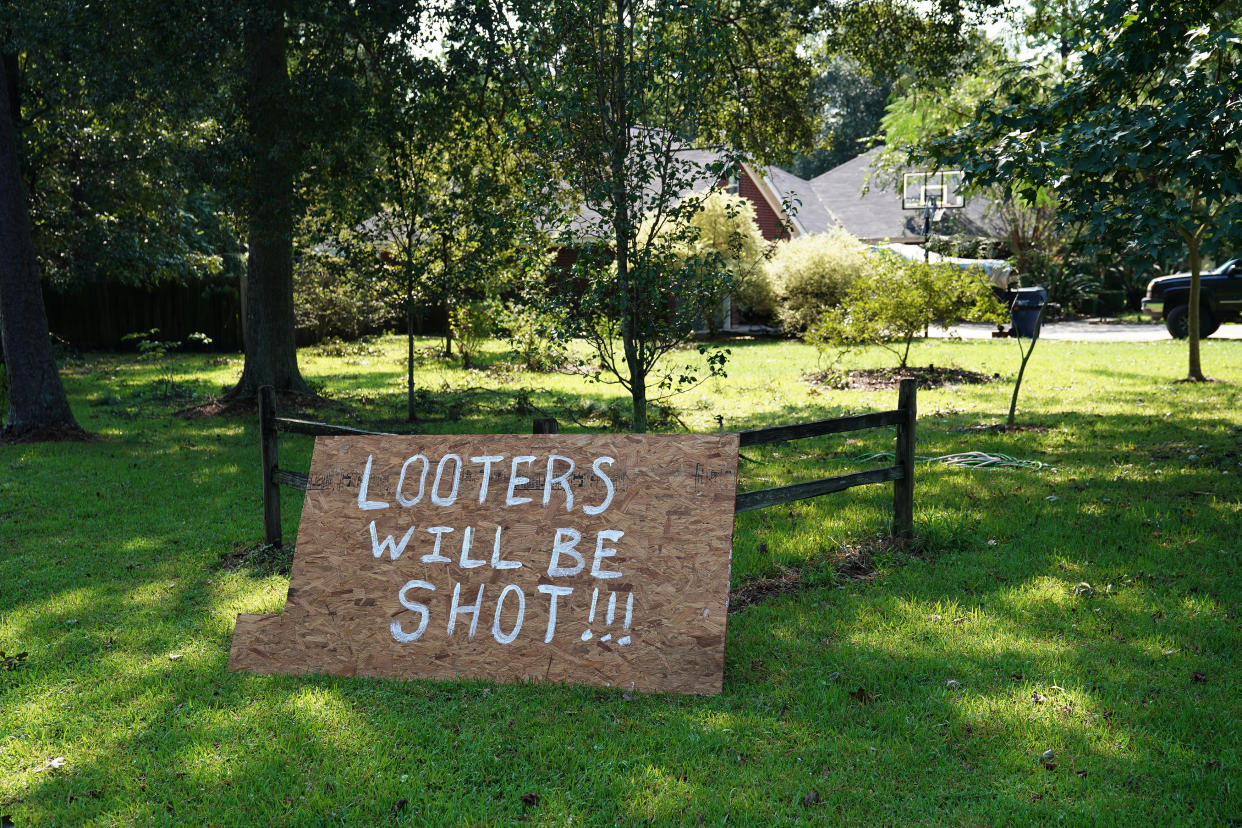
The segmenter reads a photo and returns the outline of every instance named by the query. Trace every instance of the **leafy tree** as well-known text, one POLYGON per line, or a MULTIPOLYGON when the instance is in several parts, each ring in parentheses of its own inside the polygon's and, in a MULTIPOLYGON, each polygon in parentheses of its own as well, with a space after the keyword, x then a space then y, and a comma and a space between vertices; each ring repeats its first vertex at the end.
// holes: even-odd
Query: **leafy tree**
POLYGON ((382 57, 398 54, 416 62, 416 48, 425 38, 422 0, 394 0, 360 5, 342 0, 237 0, 242 32, 241 77, 231 79, 228 98, 234 116, 226 121, 224 146, 239 160, 227 165, 230 169, 229 190, 246 227, 248 254, 244 293, 246 358, 242 376, 227 398, 250 397, 264 384, 295 393, 308 391, 297 365, 292 270, 293 241, 300 219, 312 199, 336 197, 333 190, 351 190, 351 181, 370 181, 360 173, 373 158, 376 98, 375 67, 382 57))
POLYGON ((82 4, 66 0, 48 0, 42 3, 0 2, 0 62, 3 66, 0 166, 3 170, 3 283, 0 305, 9 389, 8 433, 50 437, 78 435, 52 358, 38 269, 79 275, 134 266, 135 262, 211 260, 183 229, 186 199, 180 187, 165 195, 166 172, 177 165, 161 161, 177 143, 167 125, 185 112, 182 95, 195 81, 169 67, 195 53, 211 11, 143 2, 82 4))
POLYGON ((367 209, 373 213, 349 236, 354 260, 366 264, 378 289, 405 300, 408 328, 408 417, 415 420, 413 380, 413 329, 415 308, 441 306, 446 309, 445 354, 450 355, 455 340, 468 367, 476 343, 492 321, 493 299, 514 284, 521 274, 541 262, 546 243, 522 185, 530 162, 518 144, 504 139, 506 116, 497 84, 452 45, 445 56, 413 59, 401 54, 388 54, 375 64, 383 91, 374 135, 378 138, 367 209), (380 266, 374 267, 376 248, 383 252, 380 266))
POLYGON ((964 269, 948 263, 925 263, 882 254, 870 256, 873 271, 867 277, 854 282, 842 304, 825 312, 819 323, 808 332, 807 340, 822 347, 851 348, 864 345, 881 345, 899 358, 899 368, 906 368, 912 342, 934 321, 949 325, 962 321, 995 321, 1004 315, 992 292, 990 278, 979 268, 964 269))
POLYGON ((651 0, 554 0, 548 3, 517 3, 493 8, 483 39, 511 58, 528 97, 526 111, 542 114, 540 125, 526 133, 539 148, 552 193, 568 189, 584 208, 563 236, 580 251, 574 274, 586 293, 580 300, 557 293, 548 298, 565 309, 570 332, 594 344, 604 372, 631 392, 634 430, 647 430, 648 386, 671 389, 696 381, 694 373, 661 362, 682 343, 728 283, 727 268, 718 252, 682 258, 674 251, 698 236, 690 221, 704 200, 693 193, 721 184, 736 168, 742 151, 770 157, 779 145, 804 145, 810 137, 810 120, 802 110, 805 60, 797 53, 798 38, 785 37, 801 20, 773 2, 748 4, 694 0, 672 4, 651 0))
POLYGON ((1151 248, 1183 247, 1192 273, 1189 306, 1188 380, 1204 381, 1200 358, 1200 277, 1203 256, 1242 238, 1242 102, 1242 88, 1235 82, 1242 68, 1242 16, 1236 3, 1159 1, 1137 6, 1123 0, 1101 0, 1085 11, 1084 40, 1077 42, 1064 79, 1041 101, 1015 94, 981 107, 968 127, 932 147, 939 163, 963 167, 973 184, 994 185, 1031 199, 1043 187, 1058 197, 1062 221, 1082 225, 1085 240, 1134 239, 1151 248))
POLYGON ((797 155, 785 168, 802 179, 811 179, 856 157, 865 151, 869 142, 881 129, 881 122, 895 82, 891 77, 877 76, 865 70, 858 60, 846 54, 821 54, 815 58, 818 66, 812 95, 819 109, 814 148, 810 153, 797 155))

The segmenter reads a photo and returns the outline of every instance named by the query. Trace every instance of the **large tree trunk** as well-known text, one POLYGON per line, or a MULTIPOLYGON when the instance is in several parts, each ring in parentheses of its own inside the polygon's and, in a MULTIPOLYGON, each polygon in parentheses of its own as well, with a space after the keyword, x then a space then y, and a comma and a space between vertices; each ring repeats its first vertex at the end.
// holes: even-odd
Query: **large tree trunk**
POLYGON ((244 24, 245 58, 247 65, 247 117, 250 143, 248 217, 248 256, 246 277, 245 364, 239 384, 226 396, 232 399, 254 396, 261 385, 272 385, 279 391, 309 392, 297 366, 292 273, 293 181, 298 157, 294 125, 288 122, 289 77, 286 56, 285 0, 264 3, 254 2, 248 7, 244 24))
POLYGON ((25 190, 22 183, 18 155, 16 120, 19 110, 16 94, 16 60, 9 54, 0 55, 0 92, 3 96, 0 118, 0 334, 8 380, 8 412, 0 438, 37 440, 74 438, 84 435, 73 416, 54 359, 38 273, 25 190))

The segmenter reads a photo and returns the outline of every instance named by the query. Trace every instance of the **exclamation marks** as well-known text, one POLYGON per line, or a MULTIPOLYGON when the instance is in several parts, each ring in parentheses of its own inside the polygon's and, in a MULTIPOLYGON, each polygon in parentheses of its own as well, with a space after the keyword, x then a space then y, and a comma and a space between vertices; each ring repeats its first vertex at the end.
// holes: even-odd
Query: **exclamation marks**
MULTIPOLYGON (((605 626, 611 627, 616 620, 617 600, 617 593, 609 593, 607 606, 604 619, 605 626)), ((633 599, 633 593, 629 592, 626 599, 625 614, 622 632, 628 633, 632 623, 633 599)), ((590 610, 588 616, 588 624, 594 625, 599 603, 599 588, 594 588, 592 596, 590 610)), ((631 642, 631 637, 627 634, 618 638, 616 642, 618 646, 628 646, 631 642)), ((581 634, 581 641, 590 641, 594 635, 593 631, 589 628, 581 634)), ((612 632, 607 632, 600 637, 600 642, 606 642, 611 641, 613 637, 612 632)))

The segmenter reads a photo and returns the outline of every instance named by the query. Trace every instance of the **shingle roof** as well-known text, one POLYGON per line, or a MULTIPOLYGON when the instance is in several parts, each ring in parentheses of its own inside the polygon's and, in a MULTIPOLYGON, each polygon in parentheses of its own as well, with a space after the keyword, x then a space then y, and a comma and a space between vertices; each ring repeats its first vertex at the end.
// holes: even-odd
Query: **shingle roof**
MULTIPOLYGON (((805 227, 809 233, 825 232, 835 226, 840 226, 864 241, 922 239, 922 211, 902 210, 900 195, 895 189, 885 187, 878 177, 872 179, 868 191, 863 193, 873 159, 879 150, 874 149, 810 180, 810 186, 832 222, 805 227)), ((950 211, 946 219, 954 224, 954 231, 975 235, 990 235, 985 214, 987 201, 981 197, 967 198, 966 206, 959 211, 950 211)))
POLYGON ((807 233, 823 232, 833 221, 830 213, 813 190, 811 183, 777 167, 767 167, 756 170, 766 177, 779 199, 791 205, 792 216, 797 226, 807 233))

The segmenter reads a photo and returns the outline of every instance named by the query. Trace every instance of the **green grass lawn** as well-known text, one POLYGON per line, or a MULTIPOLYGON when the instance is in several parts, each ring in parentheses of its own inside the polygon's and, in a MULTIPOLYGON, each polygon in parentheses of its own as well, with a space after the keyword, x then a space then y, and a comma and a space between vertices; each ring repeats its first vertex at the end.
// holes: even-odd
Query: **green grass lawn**
MULTIPOLYGON (((1042 468, 973 469, 920 465, 915 498, 919 542, 907 550, 879 542, 891 514, 891 488, 875 486, 737 517, 732 588, 783 582, 786 590, 730 615, 723 692, 715 697, 654 696, 578 687, 239 675, 226 670, 235 614, 280 610, 288 583, 279 566, 230 565, 261 540, 257 428, 253 418, 178 419, 171 413, 225 387, 240 374, 239 357, 177 356, 160 365, 98 353, 66 361, 64 374, 76 414, 98 443, 0 447, 0 647, 11 658, 0 673, 0 815, 4 826, 167 825, 830 824, 1235 824, 1242 820, 1242 662, 1242 342, 1204 342, 1204 369, 1225 383, 1184 385, 1185 343, 1086 344, 1046 341, 1035 350, 1019 405, 1020 433, 965 431, 1003 420, 1019 355, 1012 341, 916 343, 911 362, 1001 374, 1001 382, 919 392, 919 455, 981 450, 1043 463, 1042 468)), ((499 344, 474 372, 433 357, 426 339, 416 379, 435 404, 419 431, 528 433, 532 416, 556 415, 569 432, 606 421, 617 390, 567 375, 506 370, 499 344)), ((800 377, 818 366, 815 350, 797 343, 734 343, 729 375, 676 400, 681 417, 694 430, 736 429, 894 407, 896 391, 812 391, 800 377)), ((303 372, 340 406, 316 412, 323 419, 389 429, 404 425, 403 341, 392 337, 369 347, 303 352, 303 372)), ((747 489, 875 466, 859 456, 892 448, 891 429, 745 450, 738 477, 747 489)), ((282 466, 306 469, 312 442, 295 436, 282 440, 282 466)), ((286 494, 285 537, 295 536, 301 502, 286 494)), ((884 364, 879 351, 861 354, 859 366, 884 364)))

